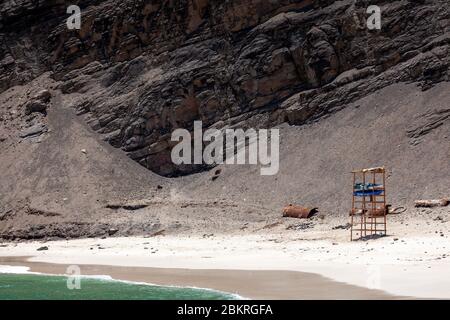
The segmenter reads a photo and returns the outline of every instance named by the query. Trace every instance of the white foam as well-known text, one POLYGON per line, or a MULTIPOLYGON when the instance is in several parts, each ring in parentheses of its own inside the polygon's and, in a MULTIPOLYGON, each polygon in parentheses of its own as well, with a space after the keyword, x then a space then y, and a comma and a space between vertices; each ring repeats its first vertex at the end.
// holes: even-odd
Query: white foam
MULTIPOLYGON (((248 300, 249 298, 244 297, 236 293, 232 293, 218 290, 209 288, 205 288, 193 286, 187 286, 167 285, 163 285, 146 282, 135 281, 116 279, 108 275, 81 275, 81 278, 87 278, 99 280, 118 282, 133 285, 142 285, 158 287, 172 288, 181 289, 194 289, 199 290, 219 293, 228 296, 232 297, 238 300, 248 300)), ((67 276, 66 274, 62 276, 67 276)))
POLYGON ((135 285, 144 285, 158 287, 172 288, 183 289, 192 289, 206 291, 213 292, 229 296, 235 298, 233 299, 242 300, 249 300, 249 298, 244 297, 236 293, 232 293, 219 290, 215 289, 198 287, 194 286, 187 286, 167 285, 163 285, 146 282, 133 281, 117 279, 111 278, 110 280, 117 282, 125 283, 135 285))
MULTIPOLYGON (((30 267, 24 266, 16 266, 4 265, 0 265, 0 274, 35 274, 44 275, 44 274, 43 273, 33 272, 30 271, 30 267)), ((82 278, 86 278, 100 280, 111 281, 115 281, 111 276, 107 275, 83 275, 79 276, 82 278)), ((65 274, 45 274, 45 275, 50 276, 63 276, 67 277, 69 275, 65 274)))
MULTIPOLYGON (((107 275, 82 275, 79 277, 84 278, 99 280, 112 281, 116 281, 111 276, 107 275)), ((69 275, 65 274, 61 276, 67 276, 69 275)))
POLYGON ((4 265, 0 265, 0 273, 7 274, 19 274, 30 273, 30 268, 25 266, 14 266, 4 265))

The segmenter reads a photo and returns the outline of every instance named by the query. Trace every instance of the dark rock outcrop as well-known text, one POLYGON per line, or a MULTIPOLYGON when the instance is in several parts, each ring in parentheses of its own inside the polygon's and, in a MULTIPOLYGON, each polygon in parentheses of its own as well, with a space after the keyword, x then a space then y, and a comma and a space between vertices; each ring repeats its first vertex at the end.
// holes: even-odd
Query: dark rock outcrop
POLYGON ((46 71, 51 71, 54 78, 60 81, 59 89, 74 96, 73 106, 92 128, 113 146, 123 149, 130 157, 144 166, 162 175, 171 176, 189 173, 203 168, 174 165, 170 159, 170 133, 178 127, 192 129, 194 120, 202 120, 205 127, 270 127, 283 122, 300 125, 331 113, 366 95, 396 82, 419 82, 424 90, 438 82, 449 80, 450 16, 447 0, 396 1, 260 0, 202 0, 160 1, 140 0, 72 1, 82 8, 82 30, 68 30, 65 24, 67 4, 58 0, 41 2, 24 0, 15 2, 5 1, 0 6, 0 92, 13 85, 24 83, 46 71), (371 31, 366 28, 366 8, 374 3, 382 8, 382 31, 371 31))

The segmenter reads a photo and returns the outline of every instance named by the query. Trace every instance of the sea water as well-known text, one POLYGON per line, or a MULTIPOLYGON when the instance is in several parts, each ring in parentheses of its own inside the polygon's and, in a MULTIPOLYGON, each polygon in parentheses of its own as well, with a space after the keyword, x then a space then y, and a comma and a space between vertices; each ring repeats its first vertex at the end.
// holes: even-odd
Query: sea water
POLYGON ((53 276, 37 274, 22 274, 0 273, 0 300, 103 300, 107 299, 116 300, 184 300, 188 299, 213 300, 228 300, 237 299, 234 295, 206 289, 171 287, 158 286, 91 277, 81 279, 81 288, 69 290, 67 286, 67 276, 53 276))

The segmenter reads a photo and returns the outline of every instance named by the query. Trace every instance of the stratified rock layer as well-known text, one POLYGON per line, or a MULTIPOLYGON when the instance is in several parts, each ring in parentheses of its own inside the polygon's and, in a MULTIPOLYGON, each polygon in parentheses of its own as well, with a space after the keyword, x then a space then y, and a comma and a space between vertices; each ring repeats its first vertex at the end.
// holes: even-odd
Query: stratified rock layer
POLYGON ((450 14, 447 0, 393 1, 234 0, 230 1, 209 0, 151 1, 136 0, 72 1, 82 8, 82 30, 68 30, 65 23, 67 4, 60 0, 40 1, 23 0, 19 1, 3 1, 0 8, 0 92, 14 85, 25 83, 46 71, 51 71, 63 93, 73 96, 73 106, 92 128, 113 146, 123 149, 133 160, 162 175, 172 176, 190 173, 200 169, 192 166, 175 166, 170 159, 170 135, 173 130, 180 127, 192 129, 194 120, 202 120, 205 127, 269 127, 285 122, 300 125, 343 108, 349 103, 396 82, 419 82, 424 90, 441 81, 449 81, 450 14), (379 5, 382 10, 382 30, 369 31, 366 25, 368 5, 379 5))

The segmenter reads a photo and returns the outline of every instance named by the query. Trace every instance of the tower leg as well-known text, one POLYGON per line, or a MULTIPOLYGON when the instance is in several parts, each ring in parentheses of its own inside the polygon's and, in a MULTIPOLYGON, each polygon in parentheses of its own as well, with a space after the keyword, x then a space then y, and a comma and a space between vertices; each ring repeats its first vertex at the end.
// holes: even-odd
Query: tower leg
POLYGON ((352 241, 353 239, 352 234, 353 236, 353 222, 354 224, 353 219, 353 213, 351 216, 351 236, 350 240, 352 241))

